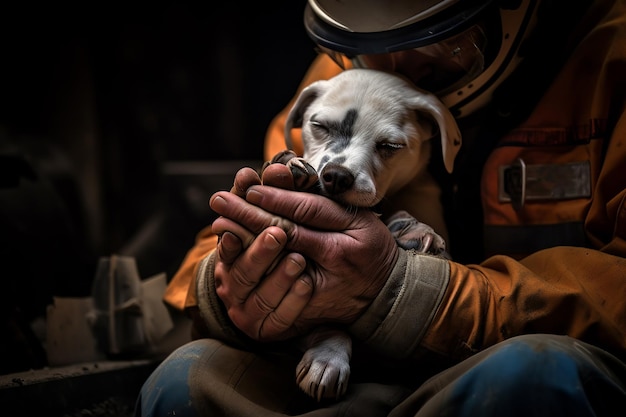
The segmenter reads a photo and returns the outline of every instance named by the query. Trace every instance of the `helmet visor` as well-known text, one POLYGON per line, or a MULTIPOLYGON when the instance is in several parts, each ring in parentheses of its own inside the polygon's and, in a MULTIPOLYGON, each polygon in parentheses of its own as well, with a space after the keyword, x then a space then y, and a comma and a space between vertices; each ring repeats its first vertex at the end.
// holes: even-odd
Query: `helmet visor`
MULTIPOLYGON (((436 43, 415 48, 388 53, 356 55, 350 59, 355 67, 376 69, 400 74, 409 79, 419 87, 439 95, 445 94, 467 83, 479 75, 485 68, 485 53, 487 45, 487 39, 483 26, 478 23, 460 33, 436 43)), ((343 68, 344 56, 338 52, 320 48, 320 50, 328 55, 343 68)))
POLYGON ((377 69, 398 73, 413 81, 417 86, 428 91, 441 95, 465 84, 480 74, 485 68, 485 51, 487 43, 487 39, 481 25, 474 25, 465 31, 448 39, 433 44, 407 50, 384 54, 358 55, 352 60, 355 67, 361 67, 377 69))

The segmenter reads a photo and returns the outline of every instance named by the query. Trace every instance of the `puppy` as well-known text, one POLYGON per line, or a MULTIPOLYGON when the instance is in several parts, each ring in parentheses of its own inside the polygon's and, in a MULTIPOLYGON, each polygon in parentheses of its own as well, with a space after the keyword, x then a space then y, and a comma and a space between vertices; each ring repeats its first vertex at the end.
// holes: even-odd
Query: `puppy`
MULTIPOLYGON (((383 218, 399 210, 407 210, 409 214, 432 227, 436 232, 447 240, 447 231, 443 220, 439 188, 427 170, 432 144, 431 139, 438 133, 440 137, 445 168, 452 173, 455 158, 461 146, 461 135, 455 120, 447 108, 432 94, 420 90, 399 76, 371 69, 350 69, 328 80, 316 81, 302 90, 287 117, 285 128, 286 147, 292 148, 292 128, 300 128, 304 147, 302 158, 291 161, 291 166, 303 160, 319 174, 318 192, 349 206, 368 207, 379 206, 383 218)), ((301 173, 307 169, 300 166, 301 173)))
MULTIPOLYGON (((439 189, 427 170, 431 152, 431 139, 439 133, 445 168, 452 173, 454 160, 461 145, 461 136, 454 117, 436 96, 421 90, 398 76, 370 69, 349 69, 328 80, 317 81, 303 89, 290 111, 285 126, 285 137, 288 148, 292 147, 292 129, 301 128, 304 150, 302 158, 289 150, 280 153, 264 165, 263 170, 269 163, 284 163, 291 168, 297 189, 322 194, 348 206, 365 207, 377 207, 400 246, 445 257, 445 242, 447 235, 439 198, 439 189)), ((324 327, 315 330, 302 339, 305 352, 296 370, 296 380, 301 389, 313 398, 340 398, 345 392, 350 373, 351 339, 345 332, 335 328, 324 327)))

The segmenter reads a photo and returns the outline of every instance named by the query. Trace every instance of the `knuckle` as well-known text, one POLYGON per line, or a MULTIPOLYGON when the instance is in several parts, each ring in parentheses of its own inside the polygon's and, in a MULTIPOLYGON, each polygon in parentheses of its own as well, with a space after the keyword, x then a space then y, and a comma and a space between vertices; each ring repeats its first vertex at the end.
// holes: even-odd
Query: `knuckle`
POLYGON ((248 274, 242 268, 240 264, 234 264, 232 268, 230 273, 234 287, 243 287, 248 288, 252 287, 257 284, 252 280, 248 278, 248 274))
POLYGON ((269 316, 269 319, 272 324, 274 328, 283 329, 287 329, 290 325, 290 321, 285 319, 282 315, 278 313, 274 313, 269 316))
POLYGON ((257 294, 254 295, 253 300, 254 305, 255 309, 263 314, 271 315, 271 314, 274 310, 274 306, 270 305, 272 304, 268 302, 268 300, 263 297, 257 293, 257 294))

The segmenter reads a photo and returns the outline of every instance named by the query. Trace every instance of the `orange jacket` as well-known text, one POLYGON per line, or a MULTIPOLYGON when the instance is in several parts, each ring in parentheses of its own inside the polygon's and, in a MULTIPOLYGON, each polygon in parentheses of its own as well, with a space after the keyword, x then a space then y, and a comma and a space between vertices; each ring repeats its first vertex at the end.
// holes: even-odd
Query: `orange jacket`
MULTIPOLYGON (((385 345, 390 354, 406 356, 406 341, 414 337, 409 347, 415 350, 418 346, 454 358, 462 358, 511 336, 524 333, 548 333, 569 334, 626 355, 626 75, 626 3, 621 1, 595 1, 574 33, 576 44, 567 60, 528 118, 516 128, 500 138, 483 167, 481 187, 487 249, 502 248, 478 264, 462 264, 450 260, 440 272, 447 277, 436 308, 423 329, 411 328, 411 317, 398 308, 385 324, 396 333, 379 329, 368 335, 357 329, 357 334, 375 344, 385 345), (507 170, 515 166, 519 157, 526 165, 530 193, 517 211, 506 198, 507 170), (546 197, 546 187, 553 183, 567 190, 575 184, 575 196, 546 197), (524 240, 549 242, 530 254, 526 253, 524 240)), ((192 248, 165 292, 165 301, 181 310, 197 306, 195 279, 199 263, 215 246, 216 239, 208 227, 198 235, 196 246, 192 248)), ((284 148, 283 128, 290 103, 272 122, 268 130, 265 148, 266 160, 284 148)), ((316 80, 330 78, 341 70, 329 59, 321 55, 313 63, 299 88, 316 80)), ((404 287, 410 286, 408 274, 417 267, 410 253, 403 253, 403 270, 395 271, 392 280, 404 287)))

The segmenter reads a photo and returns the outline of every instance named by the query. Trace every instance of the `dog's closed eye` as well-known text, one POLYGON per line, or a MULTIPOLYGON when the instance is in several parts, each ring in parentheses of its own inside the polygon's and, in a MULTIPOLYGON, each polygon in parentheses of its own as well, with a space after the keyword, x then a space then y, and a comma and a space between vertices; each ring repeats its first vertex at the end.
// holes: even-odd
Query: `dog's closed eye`
POLYGON ((376 143, 376 149, 378 153, 382 159, 387 159, 391 158, 394 154, 404 148, 406 148, 404 144, 389 142, 385 141, 381 141, 376 143))
POLYGON ((311 119, 310 123, 315 132, 321 135, 327 135, 330 133, 330 129, 328 125, 321 122, 320 121, 311 119))

